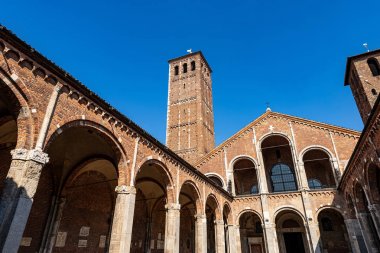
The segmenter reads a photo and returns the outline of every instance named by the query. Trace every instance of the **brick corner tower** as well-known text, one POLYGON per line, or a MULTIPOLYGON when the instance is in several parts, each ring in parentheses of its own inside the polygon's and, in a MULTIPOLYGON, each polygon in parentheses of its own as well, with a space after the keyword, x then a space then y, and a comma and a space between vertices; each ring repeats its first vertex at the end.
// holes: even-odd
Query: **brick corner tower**
POLYGON ((190 163, 194 163, 204 155, 213 149, 215 144, 214 129, 214 121, 212 95, 212 86, 211 75, 212 71, 201 51, 199 51, 169 60, 168 102, 167 119, 166 145, 176 153, 190 163))
POLYGON ((371 112, 380 91, 380 49, 371 51, 359 55, 353 56, 348 58, 346 68, 345 81, 345 85, 349 85, 351 89, 362 119, 365 125, 371 112))

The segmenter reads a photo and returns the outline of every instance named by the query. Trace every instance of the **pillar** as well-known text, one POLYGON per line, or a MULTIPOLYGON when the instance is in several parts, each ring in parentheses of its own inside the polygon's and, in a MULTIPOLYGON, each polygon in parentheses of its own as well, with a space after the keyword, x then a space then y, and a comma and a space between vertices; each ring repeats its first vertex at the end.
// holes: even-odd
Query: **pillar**
POLYGON ((195 218, 195 252, 198 253, 207 253, 207 219, 205 215, 196 215, 195 218))
POLYGON ((225 253, 225 225, 223 220, 215 220, 215 239, 216 249, 216 253, 225 253))
POLYGON ((180 226, 180 204, 168 204, 164 207, 166 208, 166 217, 165 238, 165 247, 164 252, 167 253, 179 253, 179 248, 180 226))
POLYGON ((229 252, 227 253, 240 253, 242 252, 241 247, 239 226, 235 225, 229 225, 227 226, 228 238, 228 248, 229 252))
POLYGON ((376 240, 375 236, 377 236, 376 231, 372 230, 376 228, 371 228, 370 220, 368 219, 372 219, 371 215, 368 213, 364 212, 362 213, 357 213, 356 215, 359 221, 360 226, 368 252, 378 252, 377 246, 375 240, 376 240))
POLYGON ((310 222, 309 221, 305 224, 308 226, 309 234, 309 243, 312 250, 311 251, 311 252, 316 253, 321 253, 321 248, 319 243, 320 237, 319 227, 318 223, 310 222))
POLYGON ((113 217, 113 221, 111 235, 109 251, 111 253, 130 253, 133 222, 135 205, 136 193, 136 189, 132 186, 120 185, 115 188, 115 191, 117 194, 113 217))
POLYGON ((304 163, 302 162, 298 162, 299 171, 301 183, 300 181, 300 190, 309 190, 308 182, 306 172, 304 167, 304 163))
POLYGON ((19 247, 32 205, 34 196, 36 192, 43 165, 47 163, 49 159, 47 154, 37 149, 32 150, 20 149, 16 149, 12 151, 12 162, 6 180, 2 196, 0 202, 0 246, 3 252, 17 252, 19 247))
POLYGON ((266 241, 265 243, 267 252, 270 253, 279 253, 279 247, 278 243, 277 234, 276 228, 274 224, 267 222, 265 222, 264 225, 264 229, 266 241))
POLYGON ((351 249, 353 253, 357 253, 366 252, 365 243, 360 227, 359 221, 356 219, 345 219, 344 221, 346 225, 348 236, 348 240, 350 243, 351 249))

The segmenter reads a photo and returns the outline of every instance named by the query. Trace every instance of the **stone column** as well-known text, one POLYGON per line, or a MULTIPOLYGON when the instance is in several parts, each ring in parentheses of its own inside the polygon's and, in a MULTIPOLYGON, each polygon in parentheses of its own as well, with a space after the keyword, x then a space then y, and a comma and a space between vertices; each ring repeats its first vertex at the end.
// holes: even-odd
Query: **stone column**
POLYGON ((364 239, 368 252, 379 252, 375 241, 376 240, 375 236, 377 236, 377 235, 373 233, 377 231, 373 231, 373 229, 371 229, 371 225, 369 219, 371 219, 371 215, 367 213, 357 213, 356 215, 359 220, 359 222, 364 239))
POLYGON ((268 193, 268 187, 266 175, 263 158, 262 156, 262 152, 259 146, 255 149, 257 150, 259 163, 258 165, 257 172, 258 182, 260 187, 259 192, 262 193, 268 193))
POLYGON ((301 186, 300 190, 309 190, 308 182, 306 173, 305 169, 304 164, 303 162, 298 162, 300 178, 301 182, 300 186, 301 186))
POLYGON ((165 245, 164 252, 167 253, 179 253, 179 248, 180 226, 180 204, 176 204, 172 203, 173 204, 168 204, 165 206, 166 210, 166 217, 165 238, 165 245))
MULTIPOLYGON (((48 253, 52 252, 54 246, 56 242, 57 235, 59 230, 60 222, 63 214, 63 210, 66 203, 66 199, 65 198, 61 198, 59 201, 56 213, 56 217, 50 232, 49 231, 48 238, 49 238, 45 248, 43 251, 44 253, 48 253), (50 237, 49 235, 50 233, 50 237)), ((53 213, 53 217, 55 216, 53 213)))
POLYGON ((196 219, 195 224, 195 252, 198 253, 207 253, 207 220, 205 215, 196 215, 195 218, 196 219))
POLYGON ((309 239, 308 237, 309 244, 313 253, 322 253, 319 242, 320 236, 319 228, 318 224, 311 222, 308 221, 306 224, 308 228, 309 232, 309 239))
POLYGON ((225 253, 225 232, 224 227, 225 225, 223 220, 215 220, 215 239, 216 253, 225 253))
POLYGON ((332 158, 334 159, 330 159, 330 161, 332 165, 334 172, 334 176, 336 185, 340 185, 339 184, 341 177, 341 173, 340 171, 338 162, 336 158, 332 158))
POLYGON ((362 249, 365 243, 360 227, 359 221, 356 219, 345 219, 344 222, 345 222, 348 234, 348 241, 350 242, 352 253, 357 253, 366 252, 366 249, 362 249))
POLYGON ((277 237, 277 233, 275 225, 271 223, 267 222, 265 222, 264 225, 264 229, 266 241, 267 252, 272 253, 279 253, 279 247, 277 237))
POLYGON ((116 202, 114 210, 113 221, 111 235, 109 251, 111 253, 130 253, 133 222, 135 205, 136 191, 135 187, 123 185, 120 185, 115 188, 116 194, 117 192, 116 202))
MULTIPOLYGON (((241 252, 241 248, 238 248, 238 244, 237 240, 241 241, 240 240, 240 233, 237 233, 236 228, 239 229, 239 227, 234 225, 227 225, 228 242, 227 243, 228 253, 235 253, 233 252, 239 253, 241 252)), ((240 246, 240 243, 239 244, 240 246)))
POLYGON ((371 204, 373 205, 369 205, 368 208, 370 212, 372 219, 376 228, 376 230, 378 238, 380 238, 380 205, 378 204, 371 204))
POLYGON ((0 248, 2 248, 3 252, 17 252, 29 215, 32 205, 34 196, 36 192, 42 168, 49 160, 48 155, 37 149, 32 150, 20 149, 16 149, 12 151, 12 162, 5 182, 5 186, 0 201, 0 248))

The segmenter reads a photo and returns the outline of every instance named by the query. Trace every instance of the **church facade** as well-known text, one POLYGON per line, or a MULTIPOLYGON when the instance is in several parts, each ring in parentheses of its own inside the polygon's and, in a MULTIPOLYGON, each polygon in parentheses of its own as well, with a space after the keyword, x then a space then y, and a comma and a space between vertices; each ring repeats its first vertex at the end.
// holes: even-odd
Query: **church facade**
POLYGON ((215 145, 212 93, 212 70, 202 52, 191 53, 169 61, 167 133, 166 145, 161 143, 69 74, 47 59, 4 27, 0 27, 0 247, 3 252, 76 252, 225 253, 271 253, 380 252, 380 139, 378 131, 380 108, 377 94, 380 89, 380 50, 348 58, 345 82, 352 90, 365 126, 362 133, 344 128, 271 111, 270 109, 218 146, 215 145))

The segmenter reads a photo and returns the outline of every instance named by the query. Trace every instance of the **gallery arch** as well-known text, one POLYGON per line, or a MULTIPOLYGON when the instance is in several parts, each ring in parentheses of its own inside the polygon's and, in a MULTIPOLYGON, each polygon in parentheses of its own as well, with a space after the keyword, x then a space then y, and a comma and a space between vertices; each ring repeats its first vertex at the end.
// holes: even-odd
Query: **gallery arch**
POLYGON ((293 159, 291 147, 288 139, 281 135, 271 135, 262 140, 261 147, 265 169, 268 180, 267 179, 269 191, 274 192, 279 192, 294 191, 298 189, 297 184, 297 177, 295 172, 293 159))
POLYGON ((258 180, 256 170, 255 164, 249 159, 245 158, 239 158, 233 165, 233 170, 235 189, 235 193, 237 196, 239 195, 258 194, 259 192, 258 180))
POLYGON ((318 219, 319 227, 321 242, 322 251, 325 252, 347 252, 347 253, 351 252, 350 246, 347 240, 348 236, 346 228, 343 217, 340 213, 333 209, 323 209, 318 215, 318 219))
POLYGON ((192 253, 196 252, 195 249, 195 238, 196 234, 195 225, 195 217, 200 214, 201 210, 199 192, 194 184, 190 182, 185 182, 182 186, 179 197, 179 202, 181 207, 180 214, 180 233, 179 252, 192 253))
POLYGON ((172 181, 163 165, 159 162, 155 160, 149 160, 142 165, 136 176, 135 185, 137 192, 136 197, 135 212, 133 222, 131 248, 131 252, 161 252, 164 248, 165 237, 166 211, 166 205, 169 203, 173 203, 173 192, 167 189, 172 186, 172 181))
POLYGON ((329 155, 324 151, 320 149, 311 149, 306 152, 303 156, 303 160, 305 172, 307 177, 309 189, 336 188, 336 181, 334 175, 334 171, 330 159, 329 155))
POLYGON ((247 211, 240 215, 239 219, 240 235, 242 253, 252 253, 250 252, 264 253, 265 251, 264 235, 263 234, 262 222, 259 216, 255 213, 251 211, 247 211))
POLYGON ((16 147, 18 134, 17 118, 20 111, 21 107, 16 98, 10 89, 0 80, 0 197, 4 186, 5 180, 12 161, 11 151, 16 147))
POLYGON ((38 251, 43 249, 49 252, 65 252, 75 250, 79 247, 84 247, 93 252, 102 252, 108 248, 109 235, 111 227, 115 196, 114 192, 118 177, 117 166, 121 158, 121 154, 110 138, 101 130, 92 126, 87 126, 85 122, 72 122, 62 127, 60 131, 53 135, 46 146, 46 151, 49 155, 50 161, 42 170, 30 215, 23 236, 24 243, 20 248, 20 252, 38 251))
POLYGON ((294 211, 290 210, 285 210, 276 215, 276 227, 280 253, 302 253, 309 252, 308 249, 307 236, 303 218, 299 214, 294 211))
POLYGON ((219 205, 216 199, 213 195, 209 195, 206 201, 205 214, 206 214, 207 224, 207 252, 213 253, 216 252, 216 246, 217 248, 216 241, 216 230, 215 226, 219 221, 220 223, 220 214, 219 216, 220 210, 219 205))

